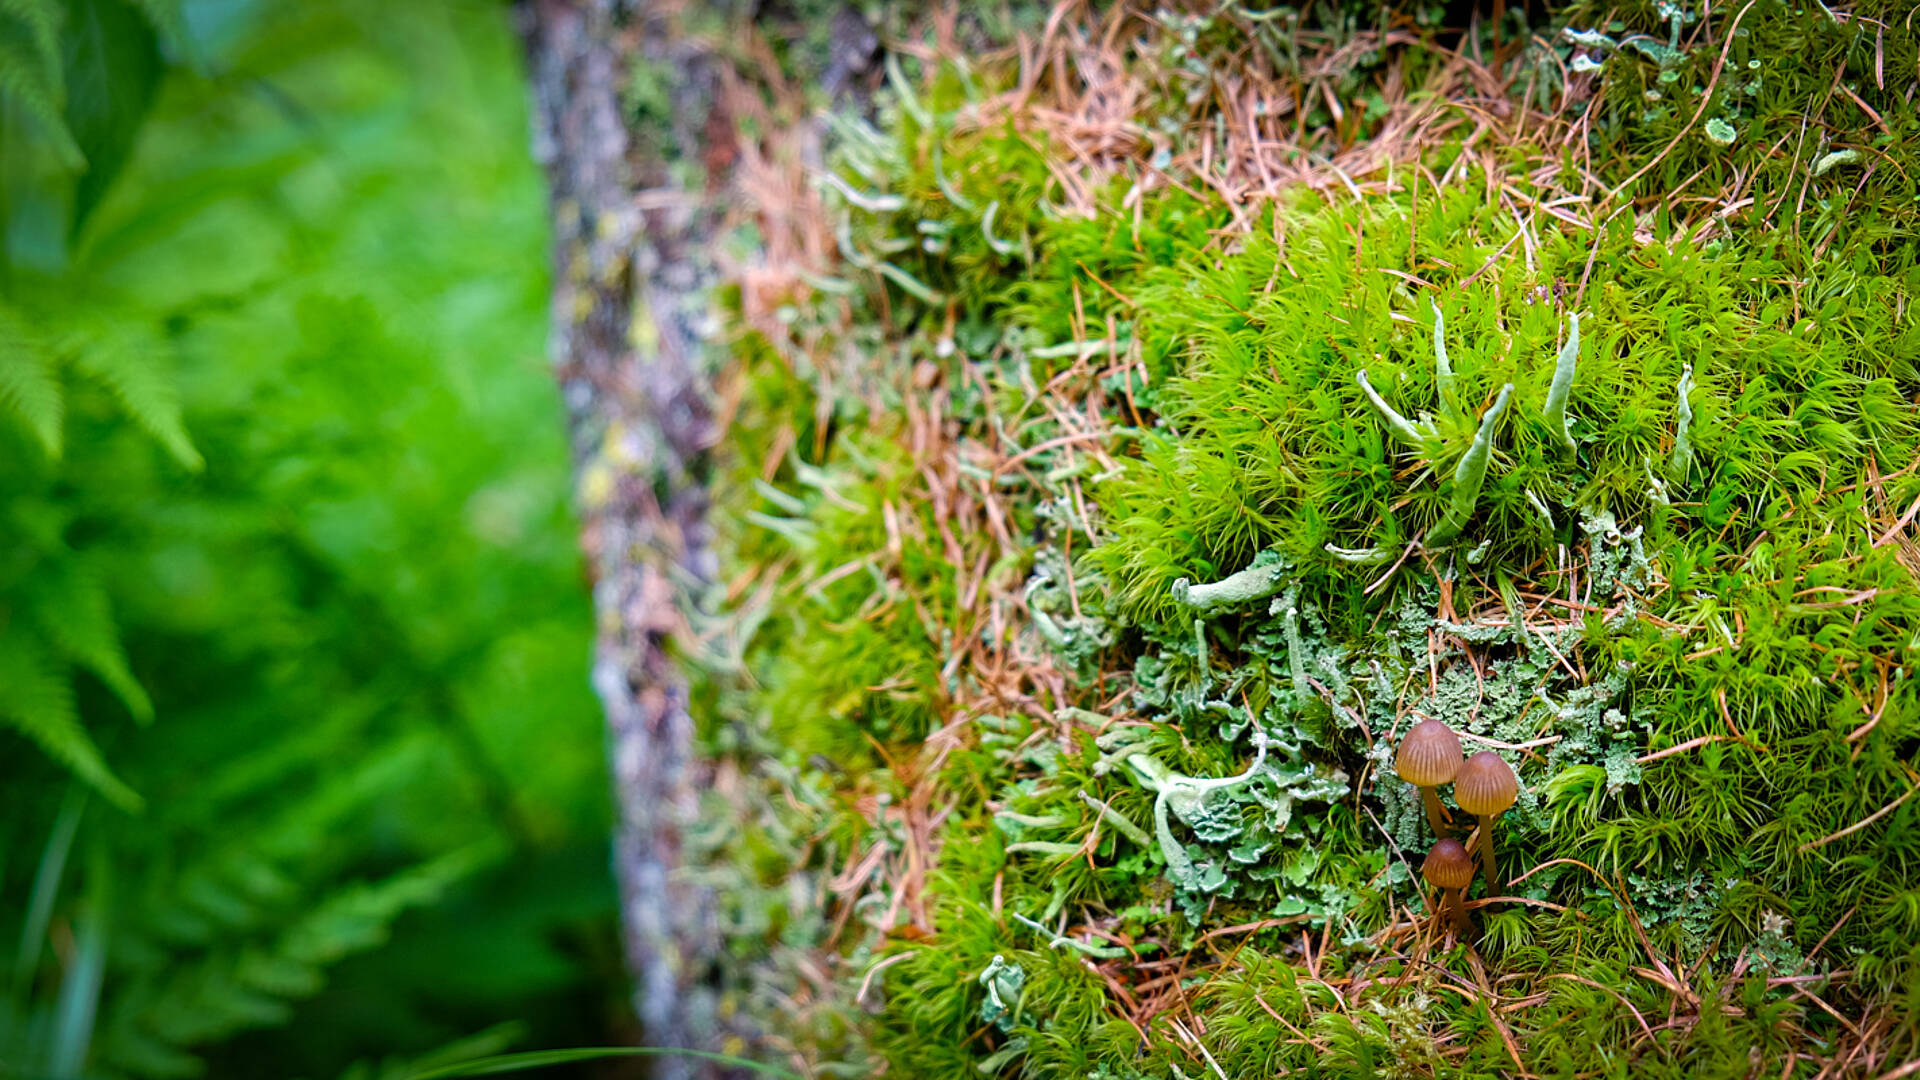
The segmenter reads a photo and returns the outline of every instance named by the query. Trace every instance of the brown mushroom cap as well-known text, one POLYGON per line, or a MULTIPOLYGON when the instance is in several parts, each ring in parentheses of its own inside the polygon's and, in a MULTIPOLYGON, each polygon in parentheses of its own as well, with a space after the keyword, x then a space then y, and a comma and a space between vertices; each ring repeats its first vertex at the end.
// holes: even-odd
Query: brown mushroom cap
POLYGON ((1504 760, 1494 751, 1481 751, 1466 759, 1454 780, 1454 798, 1463 811, 1478 816, 1496 816, 1512 806, 1517 796, 1517 777, 1504 760))
POLYGON ((1436 719, 1428 719, 1417 724, 1405 735, 1398 749, 1395 764, 1397 774, 1405 781, 1420 787, 1433 787, 1453 782, 1463 763, 1461 746, 1457 736, 1447 725, 1436 719))
POLYGON ((1439 841, 1431 848, 1422 866, 1422 873, 1434 887, 1444 889, 1464 889, 1470 885, 1475 875, 1476 867, 1475 862, 1462 843, 1452 838, 1447 838, 1439 841))

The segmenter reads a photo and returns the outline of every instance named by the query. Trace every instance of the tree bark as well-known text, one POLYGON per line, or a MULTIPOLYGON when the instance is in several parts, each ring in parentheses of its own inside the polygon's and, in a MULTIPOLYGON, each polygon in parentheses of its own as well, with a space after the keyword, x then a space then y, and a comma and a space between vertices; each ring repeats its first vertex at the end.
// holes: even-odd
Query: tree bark
MULTIPOLYGON (((713 575, 703 474, 714 430, 702 336, 714 272, 710 252, 717 217, 704 195, 721 184, 732 129, 718 106, 719 61, 678 29, 672 5, 631 5, 613 0, 529 0, 521 10, 533 84, 535 149, 549 175, 555 234, 552 358, 566 404, 598 625, 593 681, 605 709, 619 818, 614 852, 628 965, 636 980, 635 1006, 649 1045, 717 1050, 725 1036, 719 1006, 721 939, 711 892, 683 874, 683 840, 712 769, 695 751, 687 681, 670 654, 669 640, 682 626, 689 590, 713 575), (667 73, 673 120, 661 130, 630 131, 620 101, 636 63, 667 73), (707 191, 680 191, 673 177, 703 174, 707 191)), ((674 1079, 723 1075, 708 1062, 677 1056, 659 1059, 655 1076, 674 1079)))

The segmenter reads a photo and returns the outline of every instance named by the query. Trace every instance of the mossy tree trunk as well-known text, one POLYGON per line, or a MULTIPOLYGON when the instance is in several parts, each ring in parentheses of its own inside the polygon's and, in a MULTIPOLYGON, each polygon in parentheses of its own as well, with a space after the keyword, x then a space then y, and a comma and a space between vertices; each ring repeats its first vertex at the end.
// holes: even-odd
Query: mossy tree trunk
MULTIPOLYGON (((636 1007, 649 1045, 714 1050, 725 1040, 714 974, 722 944, 711 892, 683 874, 685 839, 712 769, 695 753, 686 681, 670 655, 669 640, 684 621, 686 591, 711 576, 703 469, 713 430, 699 328, 706 312, 715 216, 701 190, 681 190, 677 178, 705 175, 707 191, 719 186, 731 125, 719 109, 717 60, 655 8, 601 0, 534 0, 522 8, 535 101, 533 141, 550 178, 554 226, 553 364, 566 402, 599 630, 592 679, 606 711, 619 819, 614 847, 629 968, 636 980, 636 1007), (620 100, 637 63, 670 71, 671 125, 631 131, 620 100)), ((654 1075, 670 1079, 721 1074, 693 1058, 661 1059, 654 1075)))

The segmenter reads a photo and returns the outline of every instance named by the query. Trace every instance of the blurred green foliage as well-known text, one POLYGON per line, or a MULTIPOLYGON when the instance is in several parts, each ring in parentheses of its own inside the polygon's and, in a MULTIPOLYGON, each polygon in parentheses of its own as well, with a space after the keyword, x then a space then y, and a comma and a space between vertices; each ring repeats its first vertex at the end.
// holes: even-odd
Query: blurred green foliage
MULTIPOLYGON (((608 812, 598 717, 584 679, 592 624, 569 520, 560 406, 542 364, 547 261, 541 181, 526 149, 524 80, 506 9, 500 5, 29 0, 0 6, 0 588, 0 716, 7 733, 0 911, 6 999, 0 1006, 0 1076, 331 1076, 372 1055, 419 1055, 457 1039, 464 1054, 492 1053, 526 1037, 545 1046, 611 1041, 623 1010, 605 850, 608 812)), ((351 1076, 390 1075, 399 1060, 355 1065, 351 1076)))

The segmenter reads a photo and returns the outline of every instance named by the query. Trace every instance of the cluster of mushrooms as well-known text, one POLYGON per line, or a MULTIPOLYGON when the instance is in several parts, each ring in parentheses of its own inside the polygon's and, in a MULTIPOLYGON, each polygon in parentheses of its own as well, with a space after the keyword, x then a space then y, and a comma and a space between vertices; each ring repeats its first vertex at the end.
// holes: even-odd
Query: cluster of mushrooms
POLYGON ((1430 884, 1441 891, 1442 899, 1436 918, 1450 917, 1454 934, 1464 942, 1474 937, 1473 924, 1464 906, 1464 893, 1475 877, 1475 863, 1469 844, 1477 848, 1490 897, 1500 889, 1492 832, 1494 819, 1511 807, 1517 798, 1518 780, 1511 767, 1494 751, 1483 751, 1465 758, 1457 734, 1439 719, 1427 719, 1415 725, 1399 744, 1395 764, 1398 777, 1421 790, 1428 820, 1437 839, 1423 863, 1422 873, 1430 884), (1455 802, 1464 813, 1477 817, 1478 825, 1465 844, 1454 838, 1447 810, 1438 796, 1438 787, 1452 783, 1455 802))

